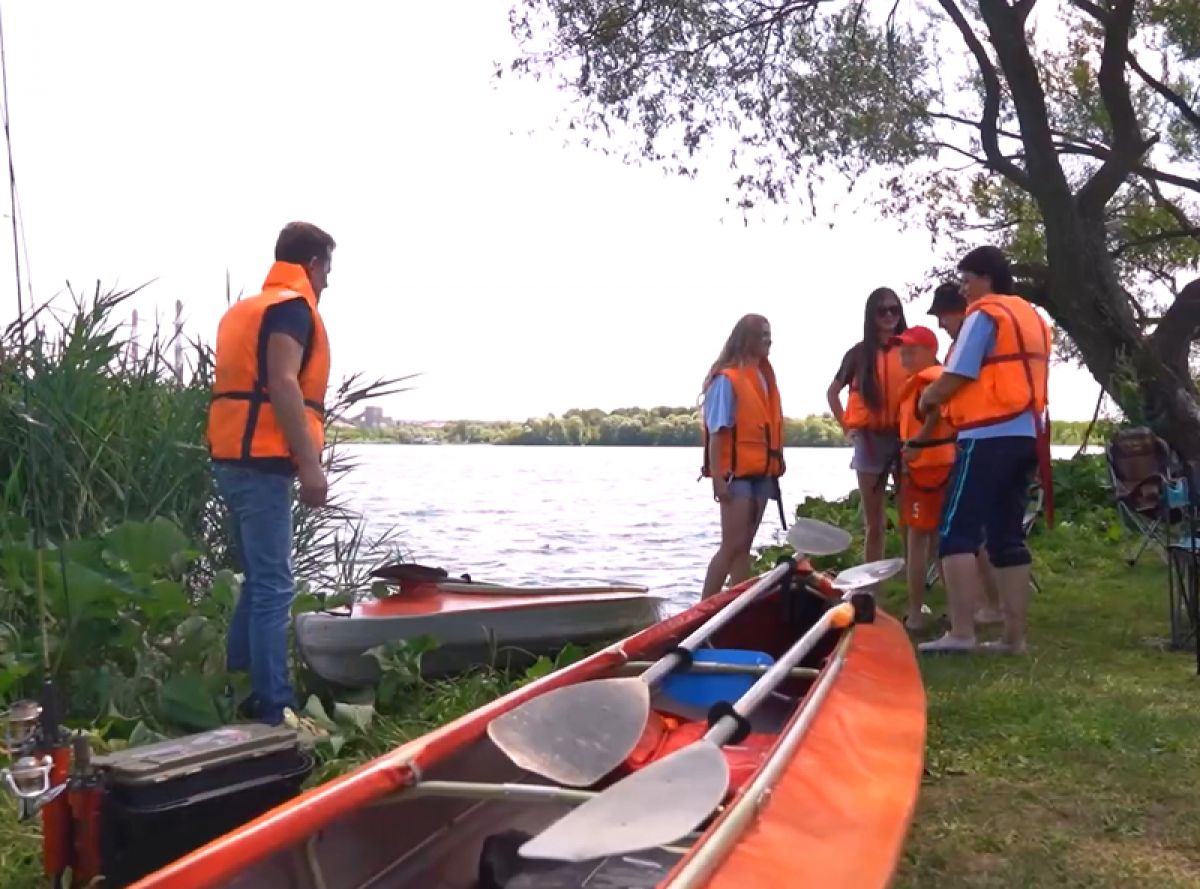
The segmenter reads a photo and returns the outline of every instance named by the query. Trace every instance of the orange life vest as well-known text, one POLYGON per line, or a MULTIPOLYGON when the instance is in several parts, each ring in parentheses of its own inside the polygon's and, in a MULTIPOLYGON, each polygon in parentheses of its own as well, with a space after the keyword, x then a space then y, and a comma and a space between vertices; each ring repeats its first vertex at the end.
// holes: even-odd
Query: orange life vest
MULTIPOLYGON (((722 477, 743 478, 757 476, 781 477, 784 473, 783 450, 784 420, 774 371, 769 361, 763 359, 758 367, 743 367, 725 368, 719 372, 728 378, 733 388, 735 403, 734 426, 722 439, 718 471, 722 477), (763 378, 767 385, 763 391, 763 378)), ((701 472, 703 477, 713 475, 708 456, 710 433, 705 423, 703 429, 704 458, 701 472)))
MULTIPOLYGON (((939 489, 945 485, 957 454, 956 431, 940 416, 930 436, 914 443, 914 456, 905 462, 905 468, 916 486, 931 489, 939 489)), ((902 390, 899 412, 899 429, 902 442, 912 442, 920 432, 925 422, 917 417, 917 403, 924 389, 941 376, 944 368, 940 365, 933 365, 909 377, 902 390)))
POLYGON ((318 311, 316 299, 304 268, 295 264, 275 262, 268 274, 260 294, 240 300, 227 310, 219 323, 215 359, 213 396, 209 411, 207 435, 211 455, 215 459, 286 458, 291 456, 286 437, 274 413, 267 387, 267 368, 259 366, 260 337, 265 313, 269 307, 291 299, 303 298, 311 310, 313 326, 311 344, 299 373, 299 384, 304 399, 309 432, 319 453, 324 443, 324 404, 330 369, 330 349, 325 327, 318 311))
POLYGON ((976 312, 982 312, 990 317, 996 326, 995 349, 982 362, 979 377, 964 384, 944 405, 943 414, 957 430, 970 429, 1011 420, 1031 410, 1040 427, 1047 407, 1049 361, 1053 339, 1052 331, 1030 303, 1018 296, 992 294, 977 300, 968 308, 967 317, 976 312))
POLYGON ((876 350, 876 375, 883 404, 877 412, 869 409, 862 395, 857 373, 850 383, 850 391, 843 417, 843 424, 846 429, 869 429, 878 431, 895 430, 898 425, 898 409, 900 392, 907 376, 900 362, 900 351, 897 346, 876 350))

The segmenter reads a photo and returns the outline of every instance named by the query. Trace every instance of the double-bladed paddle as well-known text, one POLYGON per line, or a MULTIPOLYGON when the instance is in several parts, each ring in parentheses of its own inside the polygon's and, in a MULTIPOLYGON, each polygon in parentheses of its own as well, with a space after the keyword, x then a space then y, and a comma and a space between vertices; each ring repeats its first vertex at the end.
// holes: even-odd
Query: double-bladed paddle
MULTIPOLYGON (((568 686, 545 693, 490 721, 487 735, 517 766, 569 786, 590 786, 619 765, 632 753, 648 722, 651 688, 684 662, 698 646, 755 601, 777 587, 794 568, 794 563, 787 559, 773 568, 639 676, 600 679, 568 686)), ((799 519, 789 533, 789 542, 803 554, 828 555, 845 550, 851 539, 847 532, 817 520, 799 519)))
POLYGON ((582 861, 670 844, 692 831, 719 806, 729 787, 729 768, 721 746, 749 730, 748 716, 831 629, 848 627, 855 619, 855 606, 845 601, 830 609, 732 706, 727 705, 704 737, 613 784, 522 845, 519 852, 523 857, 569 861, 582 861))

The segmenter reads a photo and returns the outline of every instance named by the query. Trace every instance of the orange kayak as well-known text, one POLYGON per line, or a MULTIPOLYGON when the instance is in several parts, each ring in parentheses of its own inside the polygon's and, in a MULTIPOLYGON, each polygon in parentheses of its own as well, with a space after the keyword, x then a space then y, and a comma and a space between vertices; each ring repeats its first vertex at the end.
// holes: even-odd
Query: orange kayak
MULTIPOLYGON (((819 642, 749 717, 748 733, 718 749, 728 766, 728 791, 718 806, 691 833, 675 842, 602 860, 567 862, 523 859, 514 851, 520 842, 557 822, 575 807, 701 736, 708 723, 675 707, 657 690, 651 695, 649 717, 637 747, 617 769, 589 788, 563 788, 514 764, 489 738, 488 725, 495 718, 550 692, 607 677, 633 676, 746 592, 750 580, 506 695, 322 786, 311 789, 135 883, 136 889, 207 889, 213 887, 344 889, 399 887, 450 889, 558 889, 601 885, 618 889, 740 889, 817 886, 844 889, 881 889, 892 881, 917 801, 924 759, 926 699, 911 644, 900 623, 879 611, 873 622, 817 631, 819 642)), ((841 598, 822 575, 812 575, 824 597, 774 590, 751 601, 710 639, 715 647, 759 651, 777 660, 841 598)), ((656 806, 668 809, 677 801, 665 795, 656 806)))
POLYGON ((365 653, 376 646, 428 636, 438 645, 423 655, 420 668, 426 677, 451 674, 489 663, 497 656, 510 665, 560 649, 566 639, 580 645, 617 640, 659 621, 661 598, 643 587, 625 584, 550 587, 512 586, 450 579, 443 570, 398 565, 398 589, 388 596, 357 601, 352 608, 302 613, 294 618, 295 638, 301 657, 318 676, 336 685, 353 688, 373 685, 378 679, 378 661, 365 653))

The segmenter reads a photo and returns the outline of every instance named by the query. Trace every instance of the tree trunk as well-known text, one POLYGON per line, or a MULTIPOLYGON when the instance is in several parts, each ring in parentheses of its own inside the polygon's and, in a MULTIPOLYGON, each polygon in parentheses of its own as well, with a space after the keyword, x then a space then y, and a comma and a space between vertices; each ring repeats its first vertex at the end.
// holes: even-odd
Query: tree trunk
POLYGON ((1188 286, 1152 335, 1143 334, 1131 309, 1130 298, 1120 284, 1113 261, 1108 253, 1103 225, 1084 219, 1074 206, 1043 206, 1049 275, 1045 295, 1046 307, 1077 345, 1088 369, 1128 417, 1145 423, 1188 460, 1200 460, 1200 397, 1188 371, 1188 352, 1196 324, 1200 319, 1200 280, 1188 286), (1132 379, 1125 382, 1121 376, 1131 373, 1132 379))

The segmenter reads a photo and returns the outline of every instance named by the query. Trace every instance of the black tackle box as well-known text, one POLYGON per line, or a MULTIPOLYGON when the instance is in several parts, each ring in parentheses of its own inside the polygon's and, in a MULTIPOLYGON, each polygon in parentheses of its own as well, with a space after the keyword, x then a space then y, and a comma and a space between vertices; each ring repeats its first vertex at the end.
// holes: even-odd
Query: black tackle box
POLYGON ((125 886, 297 795, 315 763, 310 753, 300 748, 295 730, 249 722, 97 756, 92 760, 103 789, 101 841, 106 888, 125 886))

